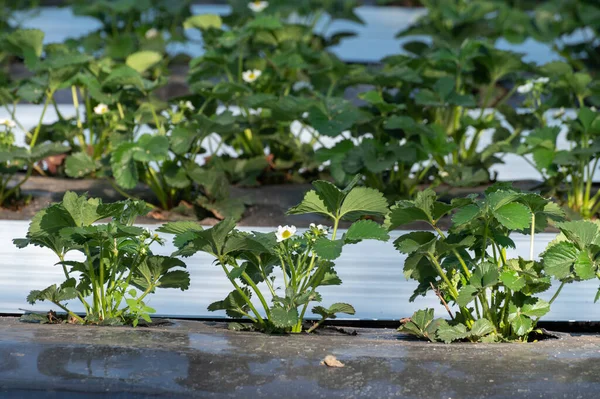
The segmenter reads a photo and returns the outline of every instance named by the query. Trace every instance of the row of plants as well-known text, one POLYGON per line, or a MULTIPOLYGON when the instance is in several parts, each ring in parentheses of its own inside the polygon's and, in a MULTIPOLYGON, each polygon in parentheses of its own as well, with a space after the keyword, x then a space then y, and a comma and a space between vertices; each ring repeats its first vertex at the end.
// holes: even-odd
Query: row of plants
POLYGON ((583 218, 594 218, 600 207, 593 183, 598 159, 597 142, 600 126, 596 110, 599 86, 592 73, 569 58, 539 66, 524 62, 523 55, 493 47, 500 35, 466 34, 492 18, 498 24, 503 13, 496 13, 504 2, 425 1, 429 14, 402 35, 425 34, 434 40, 408 42, 402 54, 384 58, 377 67, 344 63, 330 50, 354 33, 329 31, 318 24, 327 16, 329 22, 341 19, 360 23, 354 2, 341 1, 263 2, 232 1, 230 15, 192 15, 188 2, 178 2, 179 8, 161 0, 121 1, 74 2, 73 12, 98 19, 102 28, 84 37, 43 45, 43 32, 9 27, 2 36, 0 59, 4 64, 21 60, 29 74, 19 79, 5 71, 0 78, 0 102, 12 117, 0 123, 1 203, 5 206, 19 200, 21 186, 32 174, 108 180, 122 195, 133 199, 132 192, 140 183, 153 191, 155 208, 188 212, 191 205, 199 216, 240 219, 246 206, 243 199, 231 198, 229 185, 252 186, 276 183, 300 183, 324 177, 343 187, 357 174, 365 175, 367 186, 382 191, 389 201, 412 198, 421 186, 476 186, 496 180, 490 170, 508 154, 521 155, 540 172, 541 191, 583 218), (162 95, 173 79, 175 67, 186 58, 170 56, 167 47, 176 42, 196 43, 185 32, 198 32, 204 55, 190 60, 187 75, 188 93, 169 98, 162 95), (17 109, 21 103, 44 104, 38 124, 31 128, 18 122, 17 109), (55 96, 60 92, 70 95, 76 115, 62 115, 55 96), (26 132, 26 146, 15 146, 14 129, 26 132), (559 148, 560 128, 567 129, 568 152, 559 148), (44 124, 44 116, 49 108, 55 108, 59 120, 44 124), (494 137, 490 145, 483 144, 490 131, 494 137))
POLYGON ((31 304, 48 300, 65 311, 72 323, 123 324, 137 325, 140 318, 151 322, 149 314, 155 312, 146 302, 147 296, 160 288, 189 289, 190 277, 179 257, 189 257, 201 251, 214 257, 213 267, 219 267, 233 286, 232 292, 207 308, 211 311, 224 310, 231 318, 246 319, 250 323, 231 323, 231 329, 250 329, 270 333, 309 333, 340 314, 354 315, 355 308, 347 303, 335 303, 328 307, 312 305, 322 302, 319 287, 342 284, 334 263, 346 245, 355 245, 364 240, 389 241, 389 230, 417 221, 428 223, 432 230, 407 232, 394 241, 395 248, 404 256, 404 276, 418 284, 410 301, 433 291, 447 310, 449 319, 435 318, 433 309, 420 310, 403 322, 399 330, 433 341, 451 342, 456 341, 491 342, 526 341, 566 284, 599 278, 600 224, 592 221, 568 221, 559 205, 538 194, 518 191, 507 184, 494 184, 480 197, 472 195, 441 203, 432 189, 419 192, 414 200, 400 200, 390 207, 382 192, 358 184, 361 179, 357 177, 343 190, 326 181, 315 181, 301 203, 287 211, 290 215, 313 214, 326 217, 332 226, 313 225, 301 234, 294 226, 280 226, 275 233, 239 232, 233 219, 227 219, 207 229, 194 222, 182 221, 165 223, 156 231, 172 235, 177 251, 170 256, 156 256, 150 247, 164 242, 158 235, 133 225, 135 218, 147 211, 146 203, 130 200, 107 204, 68 192, 62 201, 39 212, 32 221, 26 238, 13 240, 20 249, 32 245, 49 249, 56 254, 65 276, 64 283, 31 292, 27 299, 31 304), (539 261, 534 258, 535 235, 543 231, 551 223, 562 231, 544 250, 539 261), (513 233, 530 234, 530 258, 507 258, 507 250, 515 248, 513 233), (66 301, 79 300, 85 309, 84 318, 68 309, 66 301), (452 225, 445 234, 437 223, 446 215, 451 215, 452 225), (343 234, 338 228, 343 219, 352 222, 343 234), (540 294, 555 289, 549 301, 539 298, 540 294), (309 306, 316 320, 307 320, 309 306), (72 253, 79 253, 78 260, 72 260, 72 253), (107 218, 112 219, 107 223, 96 223, 107 218))

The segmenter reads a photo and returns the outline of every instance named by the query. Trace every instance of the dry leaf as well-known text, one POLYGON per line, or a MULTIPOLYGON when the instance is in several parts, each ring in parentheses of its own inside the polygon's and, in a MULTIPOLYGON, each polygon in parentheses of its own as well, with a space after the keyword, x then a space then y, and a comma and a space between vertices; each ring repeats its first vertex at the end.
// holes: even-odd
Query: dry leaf
POLYGON ((168 218, 162 210, 155 210, 157 209, 150 211, 146 216, 150 218, 152 218, 156 220, 165 220, 168 218))
POLYGON ((338 360, 335 356, 331 355, 327 355, 324 359, 320 364, 325 365, 329 367, 334 367, 339 368, 344 367, 344 364, 338 360))

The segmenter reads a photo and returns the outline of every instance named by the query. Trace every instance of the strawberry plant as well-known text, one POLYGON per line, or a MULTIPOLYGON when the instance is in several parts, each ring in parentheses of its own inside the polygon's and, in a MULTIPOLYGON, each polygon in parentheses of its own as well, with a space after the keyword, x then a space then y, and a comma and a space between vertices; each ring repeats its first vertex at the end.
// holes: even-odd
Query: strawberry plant
POLYGON ((526 340, 540 318, 547 313, 568 279, 549 270, 547 256, 540 262, 533 258, 534 235, 538 232, 543 231, 549 223, 561 222, 565 216, 556 204, 536 194, 518 192, 505 185, 496 185, 487 190, 484 198, 478 199, 473 196, 454 200, 449 204, 437 201, 435 193, 429 189, 418 194, 414 201, 402 201, 391 207, 386 223, 391 229, 416 221, 427 222, 435 232, 417 231, 402 235, 394 243, 398 251, 406 255, 404 275, 419 282, 411 300, 432 290, 446 307, 451 320, 434 319, 432 310, 419 311, 399 329, 435 341, 451 342, 458 340, 485 341, 526 340), (531 235, 529 259, 518 258, 508 259, 505 251, 516 246, 510 236, 514 231, 531 235), (550 301, 541 300, 537 295, 550 289, 552 276, 558 277, 561 284, 550 301), (438 227, 439 219, 452 213, 452 224, 447 235, 438 227))
MULTIPOLYGON (((246 233, 236 230, 234 221, 227 219, 206 230, 194 223, 182 222, 167 223, 158 230, 175 235, 174 242, 178 249, 174 256, 191 256, 199 251, 210 254, 235 288, 225 299, 209 305, 209 311, 224 310, 231 317, 249 318, 257 330, 299 333, 304 329, 303 322, 309 305, 314 302, 321 302, 322 298, 318 291, 319 287, 342 284, 334 268, 334 260, 340 256, 345 245, 354 244, 366 239, 387 240, 388 235, 384 228, 372 220, 359 220, 364 216, 383 216, 387 211, 387 202, 380 192, 368 188, 355 186, 359 179, 355 179, 343 191, 327 181, 317 181, 313 183, 314 190, 309 191, 301 203, 289 210, 289 214, 318 214, 326 217, 334 224, 330 236, 328 227, 312 225, 306 232, 298 235, 295 226, 280 226, 276 233, 246 233), (355 221, 341 237, 338 229, 341 220, 355 221), (261 312, 250 298, 257 297, 261 312), (275 272, 276 267, 281 270, 282 282, 275 272), (259 287, 262 282, 267 290, 259 287)), ((345 303, 335 303, 328 307, 316 306, 311 311, 322 318, 305 331, 312 331, 328 318, 335 318, 338 313, 354 314, 354 307, 345 303)))
POLYGON ((91 2, 80 0, 69 0, 74 14, 95 19, 101 24, 101 28, 82 37, 66 40, 69 46, 82 48, 88 53, 100 53, 113 59, 124 60, 134 52, 157 52, 161 54, 165 54, 167 45, 174 42, 182 42, 186 40, 182 25, 184 20, 191 15, 190 0, 181 0, 174 2, 163 0, 144 0, 140 1, 124 0, 103 0, 91 2))
POLYGON ((154 255, 150 248, 153 243, 162 244, 162 240, 156 235, 145 229, 133 226, 136 217, 148 213, 148 206, 143 202, 129 200, 106 204, 97 199, 89 199, 68 191, 61 202, 50 206, 37 213, 30 224, 26 238, 13 240, 20 249, 32 245, 49 249, 56 254, 66 280, 59 285, 55 284, 41 290, 33 290, 26 299, 32 304, 41 301, 49 301, 67 312, 72 319, 80 323, 129 324, 136 326, 140 318, 150 322, 149 314, 155 311, 145 303, 146 297, 158 288, 175 288, 186 290, 189 286, 189 276, 184 263, 176 258, 154 255), (67 307, 70 300, 79 300, 85 309, 85 318, 77 315, 67 307), (69 260, 68 256, 73 252, 83 254, 83 260, 69 260), (97 224, 101 219, 112 218, 108 223, 97 224))

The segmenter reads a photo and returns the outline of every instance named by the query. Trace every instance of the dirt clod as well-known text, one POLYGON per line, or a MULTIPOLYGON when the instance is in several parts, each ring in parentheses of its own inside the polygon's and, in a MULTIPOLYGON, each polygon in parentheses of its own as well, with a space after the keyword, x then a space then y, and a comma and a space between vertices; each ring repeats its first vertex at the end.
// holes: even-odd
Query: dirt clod
POLYGON ((323 365, 330 367, 340 368, 345 367, 343 363, 338 360, 335 356, 331 355, 327 355, 320 364, 323 365))

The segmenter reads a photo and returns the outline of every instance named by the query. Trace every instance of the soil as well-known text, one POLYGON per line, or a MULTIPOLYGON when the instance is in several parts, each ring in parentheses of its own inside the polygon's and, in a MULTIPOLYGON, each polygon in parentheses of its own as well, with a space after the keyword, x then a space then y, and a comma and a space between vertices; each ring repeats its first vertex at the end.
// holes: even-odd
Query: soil
POLYGON ((0 396, 73 398, 106 396, 122 398, 163 397, 175 398, 194 397, 263 397, 392 398, 596 398, 600 382, 596 365, 600 356, 600 337, 591 335, 561 335, 561 339, 546 340, 528 344, 476 344, 462 343, 447 345, 411 340, 391 329, 357 329, 358 336, 291 335, 287 336, 228 331, 224 323, 173 321, 173 325, 154 328, 103 328, 79 326, 24 324, 13 318, 0 318, 0 396), (329 367, 321 363, 326 357, 340 362, 342 367, 329 367))

